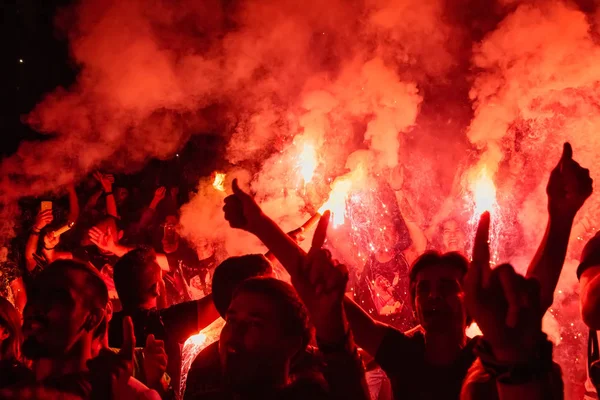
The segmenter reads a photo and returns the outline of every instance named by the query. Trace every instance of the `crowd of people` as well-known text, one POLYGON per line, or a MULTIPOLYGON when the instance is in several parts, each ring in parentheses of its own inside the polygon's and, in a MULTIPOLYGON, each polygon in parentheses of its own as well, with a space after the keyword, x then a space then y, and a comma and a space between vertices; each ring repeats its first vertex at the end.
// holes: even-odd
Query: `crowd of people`
MULTIPOLYGON (((234 179, 231 193, 223 202, 224 218, 233 229, 241 229, 259 238, 269 253, 228 257, 217 242, 189 243, 178 232, 178 211, 184 199, 177 187, 158 187, 145 207, 135 207, 141 196, 112 175, 97 172, 78 186, 67 187, 66 206, 59 201, 39 201, 22 241, 17 240, 2 254, 0 298, 0 398, 5 399, 280 399, 417 400, 564 399, 561 369, 553 360, 553 345, 542 330, 542 317, 552 304, 576 214, 593 192, 589 171, 574 161, 571 146, 565 143, 563 153, 547 184, 548 224, 542 241, 524 276, 507 263, 492 268, 489 244, 490 213, 481 215, 471 250, 459 218, 444 216, 429 231, 420 229, 406 211, 406 199, 396 194, 394 176, 383 186, 397 202, 394 216, 376 226, 382 235, 362 266, 345 265, 333 258, 332 243, 328 242, 329 210, 321 215, 307 252, 299 245, 307 231, 284 232, 234 179), (225 322, 217 341, 204 348, 193 362, 182 390, 182 343, 221 317, 225 322), (469 339, 465 329, 475 321, 482 334, 469 339), (278 270, 285 270, 290 280, 282 280, 278 270)), ((595 331, 600 329, 600 234, 587 243, 576 275, 580 279, 582 319, 590 328, 590 379, 600 387, 600 357, 595 331)))

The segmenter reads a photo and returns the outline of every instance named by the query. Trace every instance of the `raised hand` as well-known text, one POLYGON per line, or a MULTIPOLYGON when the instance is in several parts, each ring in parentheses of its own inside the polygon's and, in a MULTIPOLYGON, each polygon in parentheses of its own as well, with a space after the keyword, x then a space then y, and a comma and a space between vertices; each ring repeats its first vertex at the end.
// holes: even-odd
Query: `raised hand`
POLYGON ((225 215, 225 218, 229 223, 231 227, 248 231, 248 232, 255 233, 257 225, 263 214, 262 211, 258 205, 250 195, 246 193, 239 187, 237 179, 234 179, 232 184, 233 194, 225 198, 223 210, 225 215))
POLYGON ((312 240, 312 246, 297 273, 292 276, 292 283, 309 311, 313 322, 316 328, 318 337, 327 342, 337 342, 345 336, 346 328, 345 315, 343 309, 343 300, 348 280, 348 271, 346 267, 332 259, 331 253, 327 250, 322 248, 326 238, 330 215, 328 210, 321 217, 312 240))
POLYGON ((37 214, 35 222, 33 226, 34 230, 39 231, 45 227, 50 223, 53 221, 53 213, 51 209, 49 210, 41 211, 37 214))
POLYGON ((103 174, 97 171, 96 170, 93 175, 96 180, 101 184, 103 190, 107 193, 112 192, 112 186, 114 182, 114 176, 110 174, 103 174))
POLYGON ((122 346, 118 355, 107 349, 102 349, 97 357, 88 361, 87 363, 90 373, 92 384, 92 399, 124 399, 131 395, 128 382, 132 374, 132 370, 135 345, 134 325, 130 316, 123 319, 123 339, 122 346))
POLYGON ((45 236, 44 237, 44 247, 49 250, 52 249, 58 245, 60 238, 60 236, 56 236, 53 232, 47 232, 45 236))
POLYGON ((301 243, 305 240, 304 229, 303 227, 300 227, 287 233, 287 235, 293 239, 297 244, 301 243))
POLYGON ((526 361, 535 347, 542 334, 541 327, 542 316, 544 312, 540 303, 540 290, 538 282, 533 279, 527 279, 515 272, 511 265, 505 264, 491 270, 490 265, 489 237, 490 215, 486 212, 481 217, 477 231, 473 251, 473 260, 464 281, 465 291, 465 302, 470 316, 474 318, 498 360, 516 362, 526 361))
POLYGON ((565 143, 563 149, 563 153, 559 162, 552 172, 547 187, 547 192, 549 200, 549 211, 551 215, 562 216, 573 218, 593 191, 592 185, 593 181, 590 176, 589 170, 582 167, 573 159, 573 151, 569 143, 565 143))
POLYGON ((163 185, 155 190, 154 197, 153 201, 157 203, 163 200, 166 196, 166 189, 163 185))
POLYGON ((101 250, 113 252, 116 245, 114 236, 111 228, 108 228, 106 232, 103 231, 96 227, 93 227, 89 230, 88 235, 91 242, 97 246, 101 250))
POLYGON ((160 340, 156 340, 153 334, 147 335, 146 345, 144 348, 144 356, 143 365, 146 378, 146 383, 149 387, 154 388, 160 387, 161 379, 166 371, 168 360, 164 345, 164 341, 160 340))

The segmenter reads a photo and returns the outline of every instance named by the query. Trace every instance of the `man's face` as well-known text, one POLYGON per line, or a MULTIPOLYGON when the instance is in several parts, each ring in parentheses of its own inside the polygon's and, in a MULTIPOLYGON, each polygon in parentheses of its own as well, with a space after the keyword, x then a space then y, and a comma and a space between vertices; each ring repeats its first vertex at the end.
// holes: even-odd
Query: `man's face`
POLYGON ((60 270, 58 274, 44 274, 42 283, 38 278, 30 294, 24 312, 24 320, 23 329, 24 341, 22 349, 25 356, 33 360, 41 358, 53 358, 69 352, 77 341, 86 333, 85 322, 91 312, 86 300, 91 297, 90 289, 86 287, 87 272, 75 270, 60 270))
POLYGON ((464 294, 462 286, 462 274, 460 270, 446 265, 433 265, 424 268, 417 273, 415 284, 415 307, 419 322, 427 332, 437 332, 451 331, 455 329, 464 329, 466 321, 466 312, 464 304, 464 294))
POLYGON ((443 224, 442 229, 442 236, 443 252, 459 251, 459 252, 464 250, 465 240, 465 234, 460 228, 459 224, 454 220, 448 220, 443 224))
POLYGON ((209 241, 205 239, 204 239, 197 241, 197 255, 199 260, 204 260, 210 258, 214 253, 214 251, 213 244, 209 241))
POLYGON ((129 196, 129 192, 127 188, 122 187, 118 187, 114 189, 115 200, 118 205, 122 205, 128 198, 129 196))
POLYGON ((224 376, 228 384, 238 387, 272 382, 274 376, 280 376, 293 351, 290 355, 292 346, 289 338, 285 337, 279 322, 282 317, 270 298, 256 293, 243 292, 235 296, 231 303, 226 316, 226 323, 221 333, 219 349, 224 376))

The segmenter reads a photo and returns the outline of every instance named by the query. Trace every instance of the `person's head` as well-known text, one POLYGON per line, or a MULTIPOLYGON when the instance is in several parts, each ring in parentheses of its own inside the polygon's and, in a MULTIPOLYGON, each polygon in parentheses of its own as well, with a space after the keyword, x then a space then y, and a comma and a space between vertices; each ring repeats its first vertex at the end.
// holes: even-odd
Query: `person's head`
POLYGON ((7 299, 0 297, 0 361, 5 360, 10 360, 17 361, 21 359, 20 349, 23 339, 21 331, 21 319, 19 314, 15 308, 7 299))
POLYGON ((441 223, 439 228, 440 242, 440 251, 444 253, 449 252, 464 252, 466 245, 466 236, 463 228, 457 219, 453 218, 448 218, 441 223))
POLYGON ((228 258, 215 268, 212 280, 212 289, 213 301, 216 308, 222 317, 225 317, 228 308, 236 288, 244 281, 254 277, 271 276, 273 272, 271 263, 261 254, 251 254, 242 256, 228 258))
POLYGON ((178 225, 178 219, 176 215, 168 215, 165 219, 163 226, 163 231, 162 244, 164 252, 168 254, 176 251, 178 247, 179 243, 179 235, 177 231, 178 225))
POLYGON ((114 188, 113 193, 115 197, 115 201, 119 207, 120 206, 122 205, 128 200, 129 196, 129 191, 126 187, 122 186, 118 186, 114 188))
POLYGON ((159 284, 162 278, 161 269, 156 260, 156 254, 152 248, 145 246, 142 246, 130 251, 123 256, 115 263, 113 275, 116 290, 123 307, 128 309, 142 307, 154 307, 156 300, 159 295, 159 284))
POLYGON ((108 300, 108 290, 102 278, 95 268, 89 265, 72 260, 59 260, 50 264, 36 277, 28 294, 28 300, 25 307, 23 328, 24 340, 22 348, 23 355, 32 360, 76 357, 87 349, 91 351, 92 342, 105 328, 105 311, 108 300))
POLYGON ((292 287, 284 282, 273 278, 261 277, 249 279, 240 284, 235 292, 226 314, 226 323, 220 335, 219 350, 224 377, 228 385, 238 390, 246 388, 284 384, 288 376, 290 360, 299 352, 305 350, 312 336, 307 310, 292 287))
POLYGON ((463 279, 468 269, 468 260, 459 253, 453 252, 441 254, 433 251, 423 253, 414 263, 409 274, 410 284, 410 293, 414 310, 419 322, 426 332, 447 332, 460 330, 464 331, 468 322, 464 300, 463 279))

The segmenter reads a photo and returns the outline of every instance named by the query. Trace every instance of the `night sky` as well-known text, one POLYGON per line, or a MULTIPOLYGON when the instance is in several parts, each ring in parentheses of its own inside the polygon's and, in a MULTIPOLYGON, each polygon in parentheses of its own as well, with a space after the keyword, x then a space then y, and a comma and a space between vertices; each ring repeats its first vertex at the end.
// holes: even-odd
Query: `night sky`
POLYGON ((3 26, 6 31, 4 37, 15 37, 17 44, 12 60, 6 60, 6 64, 11 63, 16 67, 15 75, 5 74, 7 91, 15 90, 15 99, 10 99, 11 95, 5 97, 7 114, 3 116, 4 121, 0 147, 3 156, 13 153, 21 140, 43 140, 44 136, 37 133, 21 122, 21 117, 30 111, 43 96, 58 86, 68 86, 75 80, 76 70, 69 62, 67 41, 54 26, 54 17, 58 9, 72 2, 65 0, 17 0, 13 4, 3 2, 4 19, 3 26))

